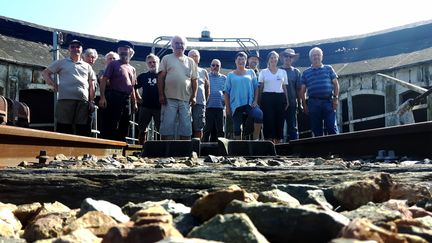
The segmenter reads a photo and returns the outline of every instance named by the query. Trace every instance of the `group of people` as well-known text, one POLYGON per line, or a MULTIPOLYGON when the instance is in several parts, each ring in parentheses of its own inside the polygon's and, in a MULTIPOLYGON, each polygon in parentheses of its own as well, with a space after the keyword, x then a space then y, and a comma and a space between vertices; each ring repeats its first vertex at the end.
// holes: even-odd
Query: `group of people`
POLYGON ((105 55, 105 69, 96 74, 92 68, 98 56, 95 49, 87 49, 83 54, 82 43, 77 40, 70 41, 68 49, 70 57, 51 63, 43 72, 43 77, 58 95, 55 112, 57 132, 90 136, 94 106, 98 104, 100 134, 103 139, 124 140, 128 133, 130 114, 139 110, 138 126, 139 130, 138 139, 141 144, 148 139, 148 128, 151 121, 163 140, 200 138, 204 141, 216 141, 217 137, 224 137, 225 117, 231 118, 234 139, 241 139, 241 135, 250 132, 255 140, 264 139, 279 143, 283 138, 284 125, 286 121, 287 138, 291 140, 298 139, 297 118, 297 111, 302 110, 310 116, 311 129, 314 136, 339 133, 336 122, 336 108, 338 104, 339 86, 336 73, 331 66, 322 64, 323 52, 317 46, 309 51, 311 66, 302 73, 292 65, 300 55, 292 49, 287 49, 280 53, 272 50, 266 57, 266 68, 259 70, 259 62, 263 60, 255 53, 238 52, 235 56, 235 69, 226 75, 221 73, 221 60, 212 59, 209 71, 199 66, 200 54, 198 50, 192 48, 186 55, 187 39, 180 36, 174 36, 170 42, 173 52, 160 59, 152 53, 146 56, 147 72, 137 75, 136 69, 129 63, 134 54, 134 45, 127 41, 118 41, 117 52, 110 52, 105 55), (60 75, 57 83, 53 78, 53 74, 60 75), (96 97, 96 86, 100 91, 100 96, 96 97), (245 130, 250 123, 250 131, 245 130))

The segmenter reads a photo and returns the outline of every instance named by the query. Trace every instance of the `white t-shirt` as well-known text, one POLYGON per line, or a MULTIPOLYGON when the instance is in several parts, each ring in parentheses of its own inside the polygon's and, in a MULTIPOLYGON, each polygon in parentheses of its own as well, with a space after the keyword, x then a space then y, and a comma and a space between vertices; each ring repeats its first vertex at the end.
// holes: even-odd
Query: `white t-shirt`
POLYGON ((262 70, 261 69, 259 76, 259 81, 260 85, 264 85, 263 93, 264 92, 269 92, 284 93, 283 89, 283 85, 288 85, 288 80, 286 71, 282 69, 278 68, 277 72, 274 74, 267 68, 262 70))

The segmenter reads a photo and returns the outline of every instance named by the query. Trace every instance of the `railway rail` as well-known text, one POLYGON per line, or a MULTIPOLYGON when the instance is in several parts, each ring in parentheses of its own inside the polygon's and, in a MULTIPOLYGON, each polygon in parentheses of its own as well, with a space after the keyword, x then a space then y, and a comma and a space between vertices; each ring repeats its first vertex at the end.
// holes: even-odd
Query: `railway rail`
POLYGON ((342 157, 349 157, 376 156, 379 150, 392 151, 399 157, 405 156, 410 157, 432 158, 432 121, 413 124, 367 130, 313 138, 307 138, 280 144, 274 146, 274 155, 268 141, 236 141, 224 139, 220 139, 218 143, 202 143, 196 140, 188 141, 149 141, 143 146, 130 145, 124 142, 86 137, 58 133, 4 125, 0 125, 0 167, 15 166, 22 161, 37 161, 37 156, 41 154, 48 156, 53 156, 57 154, 63 154, 67 156, 81 156, 85 154, 90 154, 98 156, 106 156, 114 154, 128 155, 137 152, 143 151, 145 156, 154 157, 189 156, 191 151, 196 151, 198 155, 203 156, 208 154, 230 156, 252 156, 293 155, 305 157, 336 155, 342 157))

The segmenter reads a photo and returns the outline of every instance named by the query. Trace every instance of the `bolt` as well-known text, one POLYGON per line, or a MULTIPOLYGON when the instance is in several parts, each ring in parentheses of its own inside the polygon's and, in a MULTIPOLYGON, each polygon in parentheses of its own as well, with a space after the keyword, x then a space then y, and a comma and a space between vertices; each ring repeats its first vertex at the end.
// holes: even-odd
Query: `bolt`
POLYGON ((49 158, 49 156, 47 156, 47 154, 45 150, 41 150, 38 156, 35 157, 38 159, 39 159, 39 163, 41 164, 45 164, 46 162, 49 158))

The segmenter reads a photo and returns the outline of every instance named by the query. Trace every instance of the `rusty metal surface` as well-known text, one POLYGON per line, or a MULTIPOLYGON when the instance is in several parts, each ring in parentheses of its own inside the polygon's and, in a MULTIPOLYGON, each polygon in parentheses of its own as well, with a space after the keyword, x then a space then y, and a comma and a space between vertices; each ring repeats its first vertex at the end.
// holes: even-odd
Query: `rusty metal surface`
POLYGON ((81 156, 84 154, 92 154, 98 156, 105 156, 113 154, 123 154, 124 149, 128 145, 124 142, 71 135, 32 129, 22 128, 4 125, 0 125, 0 167, 7 166, 14 166, 23 160, 30 161, 37 161, 36 156, 39 155, 39 151, 43 150, 46 151, 47 155, 52 157, 58 154, 63 154, 66 156, 81 156))
POLYGON ((295 140, 288 143, 276 145, 277 154, 294 154, 302 156, 320 156, 337 155, 347 157, 372 156, 376 156, 379 150, 394 150, 397 156, 419 157, 428 158, 432 158, 432 122, 423 122, 419 123, 398 126, 374 129, 328 136, 295 140))

